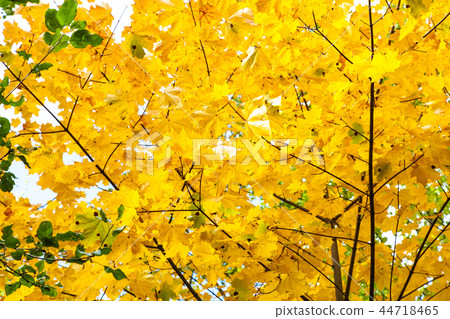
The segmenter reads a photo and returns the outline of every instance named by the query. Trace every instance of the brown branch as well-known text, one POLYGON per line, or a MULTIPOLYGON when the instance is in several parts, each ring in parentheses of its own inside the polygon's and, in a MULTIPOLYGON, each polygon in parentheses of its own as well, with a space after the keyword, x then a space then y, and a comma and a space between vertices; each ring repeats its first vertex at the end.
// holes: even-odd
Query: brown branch
POLYGON ((103 170, 105 170, 108 163, 114 153, 122 143, 121 141, 120 143, 117 144, 119 145, 117 145, 109 156, 103 168, 103 170))
MULTIPOLYGON (((288 204, 309 214, 310 215, 312 215, 308 209, 301 206, 283 197, 278 195, 275 193, 273 193, 273 196, 278 199, 288 204)), ((363 197, 359 196, 355 199, 348 205, 344 208, 344 212, 348 211, 352 206, 356 204, 356 202, 360 200, 363 197)), ((319 215, 316 215, 315 217, 329 224, 330 222, 330 220, 319 215)))
MULTIPOLYGON (((207 70, 208 78, 210 75, 210 71, 207 58, 206 55, 204 47, 201 39, 199 39, 199 41, 204 58, 207 70)), ((192 6, 191 1, 188 1, 191 12, 192 17, 194 22, 194 26, 198 26, 197 25, 195 17, 192 6)))
POLYGON ((234 108, 230 103, 227 103, 240 118, 245 122, 247 122, 247 120, 235 109, 234 108))
MULTIPOLYGON (((426 242, 429 237, 432 230, 435 224, 439 218, 439 216, 434 219, 429 228, 427 233, 423 239, 422 243, 416 254, 416 257, 412 266, 409 272, 408 276, 402 289, 397 300, 400 301, 404 298, 404 293, 408 285, 416 267, 421 257, 423 256, 422 251, 425 252, 430 246, 434 241, 429 245, 425 249, 426 242)), ((441 214, 450 200, 450 198, 447 198, 447 199, 442 206, 438 214, 438 215, 441 214)), ((446 226, 436 238, 440 236, 442 232, 446 230, 446 229, 450 224, 449 222, 446 226)))
POLYGON ((438 292, 426 300, 429 301, 442 292, 449 288, 450 288, 450 285, 447 285, 447 286, 438 291, 438 292))
POLYGON ((73 297, 77 297, 77 295, 62 291, 61 294, 67 295, 73 297))
MULTIPOLYGON (((368 194, 357 187, 352 184, 348 182, 328 171, 316 165, 311 163, 312 162, 307 162, 308 165, 312 166, 333 177, 345 184, 349 186, 362 194, 366 195, 368 194)), ((290 155, 293 156, 296 158, 299 158, 292 154, 290 155)))
POLYGON ((33 73, 33 69, 34 71, 50 54, 60 42, 63 36, 64 35, 61 35, 58 40, 49 50, 39 62, 33 66, 29 72, 24 76, 22 80, 15 76, 6 64, 6 63, 2 61, 2 62, 5 66, 13 75, 19 83, 5 96, 5 100, 6 99, 20 86, 24 84, 23 83, 29 75, 33 73))
POLYGON ((113 187, 115 190, 119 190, 118 186, 116 185, 106 173, 97 163, 95 166, 99 171, 108 181, 113 187))
POLYGON ((127 293, 131 295, 136 298, 137 298, 135 294, 130 291, 126 288, 122 289, 127 293))
POLYGON ((445 276, 443 273, 442 275, 440 275, 436 277, 431 280, 427 281, 424 283, 415 288, 408 293, 403 296, 403 298, 405 298, 410 295, 414 293, 416 291, 422 287, 431 283, 436 280, 441 278, 445 276))
MULTIPOLYGON (((284 246, 289 250, 298 256, 313 268, 327 280, 337 289, 340 289, 340 288, 319 269, 306 259, 297 252, 290 247, 289 248, 288 243, 284 243, 280 241, 277 241, 284 246)), ((343 293, 341 288, 341 290, 339 290, 343 293)))
POLYGON ((430 30, 421 38, 423 38, 427 37, 430 33, 436 29, 445 19, 448 19, 446 18, 450 15, 450 11, 448 14, 447 12, 447 15, 442 19, 430 30))
MULTIPOLYGON (((368 167, 369 175, 369 196, 370 218, 370 269, 369 297, 374 301, 375 285, 375 251, 376 247, 375 236, 375 205, 374 180, 373 168, 374 142, 374 120, 375 98, 375 84, 372 78, 371 80, 370 87, 370 106, 369 151, 368 167)), ((373 58, 375 49, 374 46, 374 34, 372 16, 372 5, 371 0, 369 0, 368 4, 370 28, 371 52, 371 61, 373 58)))
MULTIPOLYGON (((198 205, 191 194, 190 191, 191 189, 194 193, 198 193, 197 192, 191 185, 188 181, 184 181, 184 185, 183 184, 182 192, 186 186, 187 187, 188 187, 189 194, 191 198, 192 202, 192 203, 197 209, 200 212, 216 227, 218 228, 219 226, 209 215, 205 213, 201 206, 198 205)), ((250 251, 247 250, 244 246, 237 242, 236 241, 236 245, 243 250, 247 252, 247 254, 251 257, 253 257, 250 251)), ((175 170, 183 180, 185 179, 185 176, 179 168, 176 168, 175 170)), ((256 261, 266 270, 264 271, 270 271, 272 270, 265 265, 265 264, 260 261, 256 261)), ((233 237, 226 231, 222 229, 220 229, 221 232, 230 239, 233 237)), ((190 169, 186 174, 190 173, 193 167, 193 164, 190 169)))
POLYGON ((167 209, 165 210, 153 210, 149 211, 145 210, 146 211, 137 212, 137 214, 147 214, 152 213, 169 212, 187 212, 192 211, 196 212, 199 210, 197 209, 167 209))
MULTIPOLYGON (((72 139, 82 151, 88 158, 91 162, 95 162, 94 158, 93 158, 85 148, 66 126, 59 120, 31 90, 22 81, 22 85, 33 97, 57 122, 63 129, 72 139)), ((106 173, 97 164, 96 167, 99 171, 111 184, 115 190, 120 190, 116 185, 106 173)), ((17 75, 10 69, 6 63, 2 61, 3 64, 6 68, 16 79, 16 80, 20 81, 17 75)))
POLYGON ((363 134, 350 126, 341 118, 340 119, 343 123, 344 121, 345 126, 346 126, 350 129, 356 133, 360 135, 365 139, 370 142, 369 138, 368 138, 363 134))
POLYGON ((361 203, 362 197, 363 196, 358 196, 358 197, 351 201, 351 203, 344 208, 344 212, 348 211, 351 208, 358 202, 361 203))
POLYGON ((207 70, 208 78, 210 75, 210 71, 207 58, 205 50, 203 44, 201 40, 199 40, 201 47, 205 62, 207 70))
POLYGON ((145 115, 147 109, 155 93, 153 91, 152 94, 150 98, 146 104, 145 108, 143 112, 137 121, 133 126, 133 130, 136 126, 142 119, 145 115))
MULTIPOLYGON (((312 166, 317 169, 335 178, 345 184, 349 186, 355 190, 361 193, 361 194, 368 195, 368 194, 357 187, 339 177, 328 171, 310 162, 305 162, 309 165, 312 166)), ((265 140, 269 145, 278 149, 278 150, 282 149, 280 147, 271 143, 263 136, 260 137, 265 140)), ((288 154, 293 158, 295 158, 301 160, 303 160, 294 154, 288 154)))
MULTIPOLYGON (((170 257, 166 257, 167 260, 173 269, 183 282, 184 284, 192 294, 197 301, 202 301, 201 297, 198 294, 193 288, 192 286, 186 279, 180 270, 172 260, 170 257)), ((159 250, 163 253, 164 257, 166 255, 163 246, 159 244, 155 237, 153 240, 157 246, 159 250)))
MULTIPOLYGON (((289 242, 293 245, 299 250, 307 254, 318 261, 319 262, 324 264, 330 267, 331 269, 332 265, 332 264, 327 263, 326 261, 322 259, 322 260, 317 256, 305 249, 300 246, 296 243, 292 243, 290 239, 287 237, 277 232, 276 233, 273 229, 269 229, 272 230, 278 236, 289 242)), ((282 251, 279 256, 280 258, 283 253, 285 248, 286 248, 284 245, 282 251)))
POLYGON ((75 100, 73 108, 68 121, 67 128, 68 130, 72 119, 72 117, 74 112, 79 99, 79 96, 77 96, 76 100, 75 100))
POLYGON ((309 214, 310 215, 312 215, 309 210, 289 200, 278 195, 274 193, 273 192, 273 196, 278 199, 288 204, 309 214))
MULTIPOLYGON (((394 267, 396 252, 396 248, 398 233, 398 229, 400 216, 398 216, 397 219, 395 232, 394 245, 394 249, 392 255, 391 269, 390 276, 390 285, 389 289, 390 295, 390 301, 392 301, 392 287, 393 275, 394 267)), ((397 197, 398 201, 398 210, 400 207, 399 196, 400 188, 398 187, 397 197)))
POLYGON ((11 138, 16 138, 22 136, 29 135, 46 134, 65 133, 64 132, 66 131, 64 130, 58 130, 60 131, 43 132, 34 132, 20 133, 10 138, 13 139, 11 138))
MULTIPOLYGON (((361 213, 361 207, 358 207, 358 212, 355 231, 354 241, 352 249, 352 253, 350 263, 347 279, 347 283, 345 292, 344 296, 346 301, 349 301, 350 292, 352 279, 353 279, 353 271, 356 258, 357 246, 359 236, 360 228, 361 223, 363 219, 363 215, 361 213)), ((359 197, 359 202, 362 203, 362 199, 363 198, 359 197)))
POLYGON ((405 171, 414 164, 421 158, 425 155, 423 154, 421 155, 409 165, 394 175, 390 178, 377 189, 374 193, 375 194, 379 191, 392 180, 400 174, 405 171))
POLYGON ((336 51, 350 63, 353 64, 353 62, 349 59, 335 46, 333 42, 332 42, 319 30, 318 25, 315 18, 314 11, 312 13, 315 24, 315 30, 312 31, 314 31, 323 37, 336 51))
POLYGON ((300 99, 300 97, 297 90, 297 88, 294 84, 294 88, 298 104, 299 105, 302 112, 303 117, 304 116, 303 109, 300 99))
POLYGON ((333 265, 333 271, 335 286, 336 284, 335 291, 336 301, 343 301, 344 299, 344 295, 342 282, 342 278, 340 261, 338 247, 336 238, 333 238, 332 241, 331 250, 333 265))
MULTIPOLYGON (((309 235, 322 237, 327 238, 334 238, 338 239, 343 240, 355 241, 355 239, 353 238, 346 237, 340 236, 335 236, 310 232, 298 229, 294 229, 276 226, 272 227, 271 226, 270 230, 283 230, 301 233, 301 234, 305 234, 309 235)), ((371 243, 362 240, 358 240, 358 239, 356 241, 362 243, 363 244, 369 245, 371 243)))

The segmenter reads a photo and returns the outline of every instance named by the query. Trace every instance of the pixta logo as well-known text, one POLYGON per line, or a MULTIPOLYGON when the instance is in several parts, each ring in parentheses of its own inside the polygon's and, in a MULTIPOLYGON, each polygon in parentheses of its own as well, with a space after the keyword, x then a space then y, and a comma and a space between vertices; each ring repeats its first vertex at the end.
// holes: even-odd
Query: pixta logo
POLYGON ((127 141, 126 146, 126 166, 137 169, 138 171, 145 172, 150 175, 153 175, 155 166, 159 169, 171 161, 171 149, 170 145, 165 145, 173 138, 165 136, 158 132, 150 132, 146 130, 142 130, 127 141), (164 152, 164 157, 155 163, 155 152, 164 152))
MULTIPOLYGON (((202 158, 208 161, 227 161, 229 166, 246 166, 255 161, 257 165, 266 166, 275 159, 281 165, 301 165, 305 162, 310 162, 315 161, 317 165, 325 165, 319 149, 312 139, 306 139, 300 144, 297 139, 275 139, 268 142, 280 152, 277 158, 269 159, 265 158, 264 149, 267 145, 268 141, 264 139, 253 141, 243 138, 237 139, 229 139, 225 141, 222 139, 193 139, 191 152, 185 155, 192 155, 193 165, 202 165, 202 158), (300 150, 293 154, 288 153, 288 147, 301 146, 300 150), (291 161, 288 164, 288 159, 295 159, 295 163, 291 161), (238 152, 245 156, 239 156, 240 160, 238 162, 238 152)), ((173 139, 158 132, 149 132, 146 130, 142 130, 127 141, 126 146, 126 165, 148 174, 153 175, 155 168, 160 169, 170 162, 171 158, 171 148, 168 142, 173 139)))

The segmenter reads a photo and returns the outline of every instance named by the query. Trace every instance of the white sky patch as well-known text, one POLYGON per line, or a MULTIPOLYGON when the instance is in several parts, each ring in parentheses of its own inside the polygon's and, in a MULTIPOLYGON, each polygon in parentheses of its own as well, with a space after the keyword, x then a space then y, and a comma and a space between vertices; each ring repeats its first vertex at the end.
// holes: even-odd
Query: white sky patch
POLYGON ((395 241, 395 236, 393 232, 391 231, 387 231, 389 232, 384 232, 383 235, 384 236, 387 238, 386 245, 390 245, 393 249, 394 245, 394 244, 398 245, 402 243, 403 239, 403 237, 402 235, 398 235, 396 240, 395 241))
POLYGON ((12 193, 18 201, 21 198, 28 198, 32 205, 44 204, 49 201, 53 199, 57 194, 49 189, 41 189, 43 188, 36 183, 39 181, 39 174, 29 174, 29 170, 22 162, 18 161, 14 161, 11 166, 10 171, 16 176, 15 183, 12 193))
MULTIPOLYGON (((72 165, 77 162, 82 163, 83 161, 83 157, 74 152, 71 154, 70 154, 66 152, 66 153, 63 154, 63 162, 66 166, 71 165, 72 165)), ((85 158, 87 158, 86 156, 85 158)))
MULTIPOLYGON (((134 0, 110 0, 105 2, 99 1, 99 5, 106 4, 112 8, 112 14, 114 18, 113 22, 112 22, 110 30, 105 31, 111 32, 115 29, 113 37, 114 42, 117 43, 124 41, 124 39, 121 35, 125 27, 131 26, 131 20, 130 16, 131 16, 133 12, 133 8, 134 0)), ((86 1, 83 1, 83 7, 88 8, 90 5, 86 5, 86 1)))
POLYGON ((77 198, 77 202, 82 202, 89 203, 95 199, 99 200, 100 198, 100 196, 98 196, 98 193, 103 190, 100 188, 98 188, 104 186, 101 182, 97 185, 99 185, 99 187, 95 186, 88 188, 75 188, 76 191, 81 191, 85 193, 85 197, 78 199, 77 198))
MULTIPOLYGON (((59 125, 55 118, 46 110, 42 106, 38 104, 37 106, 40 110, 38 115, 34 115, 31 117, 31 121, 34 122, 38 123, 40 125, 49 123, 53 125, 54 126, 58 127, 59 125)), ((62 110, 58 108, 59 103, 60 102, 56 103, 49 102, 47 98, 46 98, 44 102, 44 104, 51 113, 55 116, 61 121, 65 120, 60 116, 58 116, 58 113, 62 110)))

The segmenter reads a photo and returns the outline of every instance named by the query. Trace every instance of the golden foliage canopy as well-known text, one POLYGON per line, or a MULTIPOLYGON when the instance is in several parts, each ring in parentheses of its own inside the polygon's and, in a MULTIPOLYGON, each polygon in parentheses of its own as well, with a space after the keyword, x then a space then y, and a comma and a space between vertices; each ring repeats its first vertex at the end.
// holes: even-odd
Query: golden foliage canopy
POLYGON ((1 48, 4 73, 1 91, 3 109, 13 108, 17 118, 1 122, 0 158, 4 161, 23 160, 39 177, 39 185, 56 193, 55 199, 39 207, 9 193, 13 178, 2 165, 5 185, 0 192, 0 222, 2 226, 0 280, 0 298, 7 300, 94 300, 104 293, 111 299, 130 300, 209 299, 244 300, 326 300, 344 298, 352 300, 410 300, 419 299, 448 300, 450 283, 447 228, 449 224, 448 183, 450 164, 449 122, 450 4, 447 0, 383 1, 355 5, 353 1, 197 0, 134 1, 131 25, 122 32, 123 42, 113 41, 114 20, 109 6, 67 0, 58 8, 33 3, 16 8, 13 16, 21 16, 30 27, 26 30, 13 19, 3 20, 4 44, 1 48), (52 121, 40 125, 34 118, 43 112, 52 115, 52 121), (64 154, 77 154, 79 159, 67 165, 63 160, 64 154), (144 140, 148 144, 144 151, 134 153, 144 140), (86 202, 85 195, 97 191, 95 199, 86 202))

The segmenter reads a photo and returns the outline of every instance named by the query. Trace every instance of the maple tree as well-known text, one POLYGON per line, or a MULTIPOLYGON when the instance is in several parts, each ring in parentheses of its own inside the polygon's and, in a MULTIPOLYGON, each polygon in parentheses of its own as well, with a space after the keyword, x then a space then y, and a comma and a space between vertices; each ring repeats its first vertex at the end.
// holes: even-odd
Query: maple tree
POLYGON ((110 7, 65 0, 58 9, 31 1, 1 1, 6 14, 22 17, 31 27, 28 32, 14 20, 4 20, 1 62, 4 68, 0 101, 5 109, 13 108, 17 117, 11 120, 0 116, 0 218, 2 230, 0 260, 0 299, 9 300, 90 300, 108 298, 115 300, 448 300, 450 291, 448 230, 450 213, 448 181, 450 162, 448 92, 450 3, 443 0, 369 1, 362 5, 347 1, 201 0, 193 1, 171 0, 149 1, 135 0, 131 26, 122 31, 123 42, 113 42, 114 25, 110 7), (19 159, 34 173, 39 173, 39 185, 56 193, 55 199, 41 206, 31 205, 26 198, 16 199, 11 192, 16 181, 9 165, 19 159), (40 124, 32 118, 42 112, 50 114, 54 122, 40 124), (150 140, 148 151, 134 154, 135 142, 150 140), (77 154, 79 159, 67 165, 63 160, 63 154, 77 154), (98 196, 88 202, 84 196, 95 189, 98 196))

